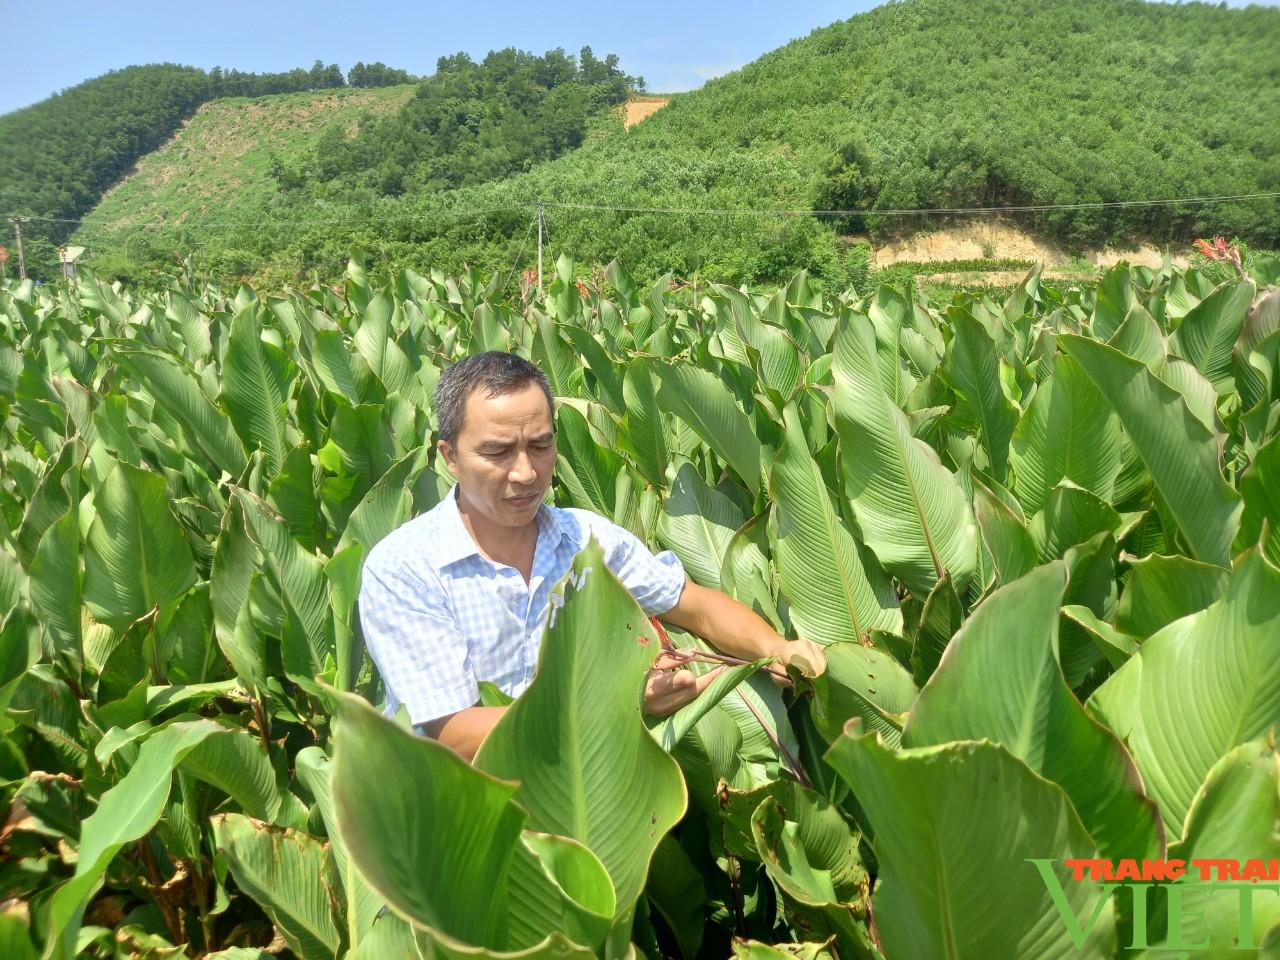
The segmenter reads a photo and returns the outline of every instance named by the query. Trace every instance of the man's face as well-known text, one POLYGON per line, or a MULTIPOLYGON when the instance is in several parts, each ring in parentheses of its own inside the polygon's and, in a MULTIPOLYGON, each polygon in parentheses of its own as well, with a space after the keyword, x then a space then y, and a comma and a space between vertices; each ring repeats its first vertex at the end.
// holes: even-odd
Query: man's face
POLYGON ((452 444, 440 439, 438 449, 445 458, 448 470, 457 478, 461 502, 493 524, 517 528, 532 522, 551 482, 557 454, 551 413, 546 397, 538 385, 533 383, 517 392, 490 397, 483 388, 473 391, 466 401, 462 427, 452 444))

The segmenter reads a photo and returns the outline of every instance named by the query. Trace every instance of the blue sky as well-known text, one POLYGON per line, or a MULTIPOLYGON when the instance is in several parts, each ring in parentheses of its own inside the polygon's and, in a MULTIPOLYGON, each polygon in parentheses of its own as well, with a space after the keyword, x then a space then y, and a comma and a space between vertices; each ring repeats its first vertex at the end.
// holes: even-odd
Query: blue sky
POLYGON ((618 53, 627 72, 644 76, 651 90, 669 92, 692 89, 814 29, 878 5, 874 0, 808 0, 802 3, 755 0, 681 3, 659 0, 635 4, 596 2, 411 2, 407 0, 288 2, 233 0, 200 3, 148 0, 0 0, 0 34, 6 36, 0 56, 0 113, 17 109, 106 71, 134 64, 168 61, 210 69, 214 65, 263 72, 310 66, 316 58, 348 68, 357 61, 379 61, 420 74, 432 73, 438 56, 464 51, 478 58, 490 50, 511 46, 540 53, 558 46, 572 53, 589 44, 597 54, 618 53))

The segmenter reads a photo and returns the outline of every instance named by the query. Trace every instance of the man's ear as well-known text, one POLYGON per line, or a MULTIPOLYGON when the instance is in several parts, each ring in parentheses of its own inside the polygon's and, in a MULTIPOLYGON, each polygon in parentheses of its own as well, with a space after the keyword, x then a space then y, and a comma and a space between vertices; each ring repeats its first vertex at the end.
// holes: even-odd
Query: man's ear
POLYGON ((437 449, 440 454, 445 460, 447 470, 455 477, 458 477, 457 458, 457 453, 453 446, 446 440, 440 439, 437 443, 437 449))

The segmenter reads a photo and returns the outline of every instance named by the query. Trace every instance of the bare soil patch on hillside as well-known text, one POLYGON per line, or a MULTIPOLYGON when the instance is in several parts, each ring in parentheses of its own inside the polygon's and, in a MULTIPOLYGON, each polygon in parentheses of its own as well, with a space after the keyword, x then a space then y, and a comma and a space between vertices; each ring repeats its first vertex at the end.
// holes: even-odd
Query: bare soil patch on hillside
MULTIPOLYGON (((998 222, 985 222, 930 230, 873 242, 874 266, 879 269, 901 262, 916 262, 1006 259, 1028 260, 1040 263, 1047 268, 1063 267, 1072 262, 1072 256, 1061 246, 1034 236, 1011 224, 998 222)), ((1122 261, 1135 265, 1160 267, 1164 252, 1149 245, 1130 248, 1109 248, 1084 252, 1083 258, 1097 267, 1105 268, 1122 261)), ((1175 247, 1173 261, 1178 267, 1187 265, 1187 256, 1175 247)))
POLYGON ((642 121, 669 103, 670 97, 653 97, 639 96, 631 98, 621 106, 624 127, 629 128, 642 121))

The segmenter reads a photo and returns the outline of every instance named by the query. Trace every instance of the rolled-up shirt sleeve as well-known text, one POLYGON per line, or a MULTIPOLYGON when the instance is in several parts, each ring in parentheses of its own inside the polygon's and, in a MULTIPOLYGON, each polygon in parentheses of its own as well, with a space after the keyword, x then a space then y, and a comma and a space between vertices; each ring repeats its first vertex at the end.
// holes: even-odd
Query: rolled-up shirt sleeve
POLYGON ((609 538, 611 542, 606 553, 606 563, 632 595, 645 613, 651 616, 663 614, 674 607, 679 600, 687 580, 685 571, 679 559, 669 550, 655 554, 639 539, 625 528, 610 523, 609 538))
POLYGON ((469 661, 467 645, 449 609, 443 587, 437 580, 420 578, 402 562, 376 563, 376 554, 364 568, 358 604, 361 626, 366 646, 383 680, 387 696, 386 710, 391 713, 402 703, 415 726, 475 705, 479 698, 479 689, 469 661))

